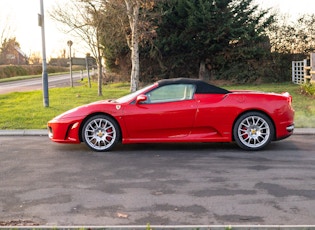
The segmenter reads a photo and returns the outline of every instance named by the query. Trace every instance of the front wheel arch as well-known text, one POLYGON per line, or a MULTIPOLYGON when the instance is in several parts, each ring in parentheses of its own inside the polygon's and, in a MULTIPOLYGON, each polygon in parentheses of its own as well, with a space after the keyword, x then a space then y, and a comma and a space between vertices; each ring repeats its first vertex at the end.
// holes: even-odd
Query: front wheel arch
POLYGON ((84 119, 81 123, 79 131, 79 136, 80 142, 84 142, 82 136, 82 132, 84 125, 90 118, 95 116, 98 115, 102 115, 107 116, 113 119, 116 123, 119 129, 120 134, 119 139, 120 143, 122 139, 122 132, 119 122, 114 118, 116 117, 110 116, 112 115, 105 113, 99 112, 97 113, 93 113, 84 118, 84 119))

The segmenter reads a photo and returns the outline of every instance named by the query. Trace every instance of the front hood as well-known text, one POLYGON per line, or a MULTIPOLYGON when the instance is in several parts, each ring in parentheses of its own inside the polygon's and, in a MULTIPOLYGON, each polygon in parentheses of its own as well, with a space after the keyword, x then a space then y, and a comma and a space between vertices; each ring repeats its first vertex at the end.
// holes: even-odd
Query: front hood
MULTIPOLYGON (((116 103, 114 99, 109 99, 105 100, 102 100, 94 102, 84 105, 83 104, 83 108, 84 106, 88 106, 96 104, 115 104, 116 103)), ((82 107, 81 105, 80 107, 82 107)))
POLYGON ((108 106, 108 110, 109 109, 114 106, 115 108, 116 104, 114 100, 102 100, 100 101, 92 102, 92 103, 76 107, 61 114, 54 118, 53 120, 59 120, 72 117, 78 117, 76 118, 84 117, 93 112, 100 111, 100 107, 102 107, 102 110, 107 108, 105 107, 108 106))

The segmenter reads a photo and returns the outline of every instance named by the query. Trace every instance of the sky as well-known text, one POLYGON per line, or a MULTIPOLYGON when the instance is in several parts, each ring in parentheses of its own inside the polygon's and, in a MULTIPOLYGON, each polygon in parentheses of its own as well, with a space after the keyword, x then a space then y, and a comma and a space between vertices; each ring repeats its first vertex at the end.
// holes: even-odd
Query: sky
MULTIPOLYGON (((4 27, 5 28, 10 28, 10 32, 11 36, 16 37, 22 49, 26 55, 37 52, 41 53, 42 49, 41 27, 38 26, 38 15, 40 12, 40 0, 0 0, 0 37, 4 27)), ((59 56, 62 50, 64 49, 68 50, 67 41, 70 40, 75 40, 68 34, 64 34, 60 29, 62 25, 52 20, 47 12, 52 10, 54 5, 61 4, 68 0, 43 0, 45 13, 46 58, 48 59, 59 56)), ((262 9, 271 8, 281 13, 290 15, 293 20, 302 15, 308 13, 308 14, 315 13, 315 0, 255 0, 256 3, 259 4, 262 9)), ((83 57, 87 51, 82 50, 82 45, 74 41, 72 49, 77 57, 83 57)))
MULTIPOLYGON (((41 28, 38 24, 38 14, 40 14, 40 0, 0 0, 0 37, 4 27, 8 30, 10 35, 16 38, 19 43, 21 48, 26 55, 36 52, 42 52, 42 45, 41 28)), ((65 34, 59 29, 63 26, 50 18, 48 11, 51 11, 54 5, 61 4, 68 0, 43 0, 44 6, 45 26, 46 56, 48 60, 51 57, 57 57, 61 52, 64 49, 68 50, 67 41, 73 39, 69 34, 65 34)), ((80 50, 80 47, 76 47, 74 43, 72 50, 80 50)))

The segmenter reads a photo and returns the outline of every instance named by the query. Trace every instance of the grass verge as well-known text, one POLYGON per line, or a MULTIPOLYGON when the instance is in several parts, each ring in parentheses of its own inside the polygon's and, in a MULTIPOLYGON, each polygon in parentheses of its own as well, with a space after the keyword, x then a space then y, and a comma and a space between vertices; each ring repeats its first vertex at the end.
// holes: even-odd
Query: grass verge
POLYGON ((122 83, 118 84, 107 85, 103 87, 103 96, 97 96, 97 86, 93 84, 91 89, 86 85, 78 86, 73 88, 69 87, 65 88, 55 88, 49 90, 49 107, 43 107, 43 98, 42 91, 40 90, 28 92, 18 92, 0 95, 0 106, 1 110, 0 123, 0 129, 45 129, 49 120, 63 112, 75 107, 95 101, 112 98, 117 98, 129 93, 129 83, 122 83))
MULTIPOLYGON (((117 98, 129 93, 129 83, 117 83, 115 84, 105 85, 103 88, 103 96, 97 96, 97 87, 94 83, 90 89, 86 84, 72 88, 57 88, 49 90, 49 102, 50 106, 46 109, 43 105, 43 100, 42 91, 20 92, 0 95, 0 109, 1 113, 0 120, 0 129, 45 129, 48 121, 61 113, 77 106, 99 100, 113 98, 117 98)), ((315 98, 301 94, 300 86, 289 83, 282 83, 280 84, 244 85, 240 86, 226 86, 223 88, 232 89, 241 89, 256 90, 268 92, 274 92, 278 93, 285 92, 289 92, 293 97, 293 106, 296 112, 295 121, 296 127, 315 127, 315 98)))

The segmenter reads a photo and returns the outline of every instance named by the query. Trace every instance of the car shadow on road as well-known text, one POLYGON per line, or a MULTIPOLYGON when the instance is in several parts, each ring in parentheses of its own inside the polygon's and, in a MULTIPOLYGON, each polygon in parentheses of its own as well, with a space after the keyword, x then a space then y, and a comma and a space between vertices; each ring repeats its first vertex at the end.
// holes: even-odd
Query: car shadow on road
POLYGON ((237 144, 233 142, 231 143, 153 143, 131 144, 119 144, 115 147, 109 151, 105 152, 95 152, 89 148, 83 143, 76 145, 64 145, 54 144, 54 148, 58 151, 66 152, 70 153, 71 152, 76 153, 80 152, 84 154, 88 153, 90 154, 103 155, 114 154, 118 155, 143 153, 144 154, 172 154, 180 152, 181 153, 198 153, 202 154, 217 153, 228 153, 248 155, 267 155, 282 151, 296 151, 300 150, 304 148, 303 142, 294 142, 288 139, 287 140, 277 141, 271 143, 265 148, 261 150, 257 151, 248 151, 244 150, 237 146, 237 144))
POLYGON ((152 150, 159 151, 179 151, 177 150, 186 151, 190 151, 194 150, 203 151, 224 151, 228 150, 230 151, 239 150, 239 149, 236 144, 232 143, 143 143, 141 144, 127 144, 123 145, 121 144, 116 147, 113 151, 137 151, 135 152, 142 151, 148 151, 152 150))

